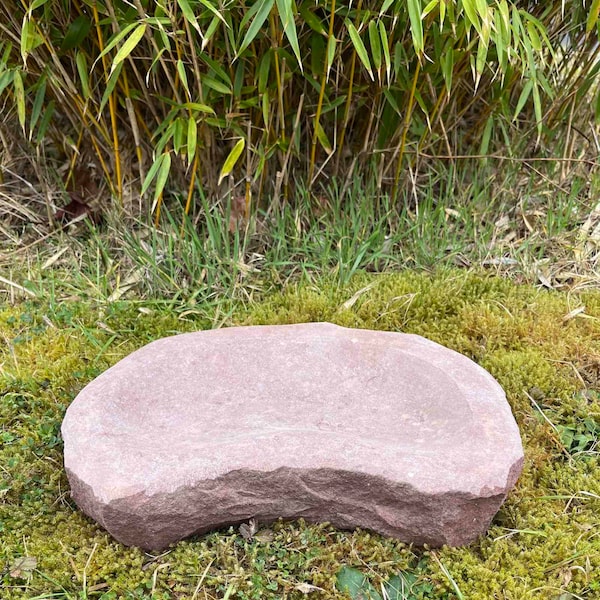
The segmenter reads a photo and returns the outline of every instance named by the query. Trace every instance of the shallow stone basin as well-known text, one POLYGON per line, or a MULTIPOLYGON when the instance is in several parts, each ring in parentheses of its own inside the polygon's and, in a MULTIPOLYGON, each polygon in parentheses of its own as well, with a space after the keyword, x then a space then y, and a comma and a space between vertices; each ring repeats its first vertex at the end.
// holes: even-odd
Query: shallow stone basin
POLYGON ((519 433, 501 388, 487 372, 462 355, 415 335, 343 328, 327 323, 233 328, 184 334, 158 340, 129 355, 89 384, 69 406, 62 429, 65 446, 65 465, 76 503, 121 542, 156 550, 184 537, 253 518, 265 523, 281 517, 330 522, 340 528, 366 528, 407 541, 435 546, 466 544, 485 531, 521 471, 523 454, 519 433))

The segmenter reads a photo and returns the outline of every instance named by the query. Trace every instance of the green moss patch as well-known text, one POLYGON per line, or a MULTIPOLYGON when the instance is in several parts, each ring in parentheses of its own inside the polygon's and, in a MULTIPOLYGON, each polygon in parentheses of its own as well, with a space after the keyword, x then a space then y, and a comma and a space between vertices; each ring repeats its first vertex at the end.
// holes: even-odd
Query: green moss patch
POLYGON ((524 441, 526 458, 523 474, 487 534, 467 548, 432 550, 413 547, 366 532, 341 532, 328 526, 278 522, 247 539, 234 528, 183 541, 157 557, 120 545, 74 507, 62 466, 62 443, 59 430, 65 409, 82 387, 110 365, 152 339, 224 322, 224 316, 211 307, 182 315, 156 304, 124 302, 106 306, 72 302, 27 302, 0 310, 0 577, 1 599, 34 598, 156 598, 341 598, 337 575, 360 572, 379 594, 399 573, 414 585, 397 597, 407 600, 423 598, 490 600, 600 598, 600 544, 598 534, 600 507, 600 293, 560 294, 512 284, 506 280, 453 271, 431 277, 423 274, 358 275, 344 288, 327 281, 299 286, 247 306, 234 306, 226 325, 330 321, 346 326, 418 333, 467 355, 490 371, 505 389, 524 441))

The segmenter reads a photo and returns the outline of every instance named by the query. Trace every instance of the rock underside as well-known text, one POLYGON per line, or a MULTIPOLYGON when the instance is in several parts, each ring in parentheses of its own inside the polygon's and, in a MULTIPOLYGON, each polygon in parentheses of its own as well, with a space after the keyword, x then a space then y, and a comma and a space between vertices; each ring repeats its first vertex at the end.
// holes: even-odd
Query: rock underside
POLYGON ((156 551, 179 539, 254 518, 263 524, 279 518, 329 522, 338 527, 368 529, 406 541, 434 546, 468 544, 484 532, 520 474, 524 455, 519 433, 502 389, 490 374, 462 355, 415 335, 343 328, 327 323, 231 328, 184 334, 158 340, 129 355, 85 387, 68 409, 62 427, 65 449, 65 465, 76 504, 121 542, 156 551))

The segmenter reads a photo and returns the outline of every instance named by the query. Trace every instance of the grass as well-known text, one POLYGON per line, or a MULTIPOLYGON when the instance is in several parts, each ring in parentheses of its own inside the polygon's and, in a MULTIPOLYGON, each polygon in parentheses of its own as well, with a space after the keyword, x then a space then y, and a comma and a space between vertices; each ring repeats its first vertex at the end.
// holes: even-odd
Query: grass
POLYGON ((282 292, 264 292, 242 285, 235 296, 210 302, 210 295, 179 300, 124 300, 108 302, 93 289, 88 297, 69 295, 67 286, 51 289, 51 279, 36 283, 36 296, 0 309, 0 365, 0 582, 3 600, 42 598, 148 598, 262 598, 339 597, 338 576, 344 568, 358 570, 378 592, 397 576, 410 577, 412 598, 490 600, 598 598, 600 588, 596 574, 600 568, 596 519, 600 506, 600 465, 597 452, 600 417, 600 292, 583 290, 564 293, 514 283, 482 272, 437 269, 437 275, 410 273, 378 275, 357 269, 342 282, 336 273, 288 284, 282 292), (248 540, 233 529, 183 541, 157 557, 120 545, 79 512, 71 502, 63 469, 59 426, 67 405, 87 382, 135 348, 166 334, 223 325, 300 322, 326 320, 349 326, 419 333, 464 353, 489 370, 504 388, 522 435, 526 456, 524 473, 487 534, 467 548, 432 550, 408 546, 364 531, 342 532, 325 525, 279 522, 248 540))
POLYGON ((316 195, 297 183, 294 203, 284 203, 276 209, 266 203, 257 207, 248 222, 225 197, 213 204, 199 192, 193 213, 198 215, 180 227, 185 197, 173 197, 163 211, 159 229, 114 211, 108 212, 99 228, 89 228, 81 221, 58 233, 30 221, 12 222, 11 235, 2 240, 0 260, 3 276, 0 286, 9 297, 22 294, 21 286, 37 297, 72 296, 98 300, 137 298, 167 300, 179 310, 195 310, 198 304, 227 302, 230 297, 249 302, 257 293, 280 288, 288 282, 328 274, 343 286, 359 271, 386 272, 408 269, 431 270, 440 266, 479 267, 523 281, 557 289, 592 287, 598 279, 597 222, 600 213, 595 208, 599 180, 593 172, 569 171, 569 181, 556 188, 557 174, 525 177, 522 168, 503 170, 473 163, 464 171, 447 164, 420 178, 398 203, 379 193, 372 177, 333 182, 316 195))

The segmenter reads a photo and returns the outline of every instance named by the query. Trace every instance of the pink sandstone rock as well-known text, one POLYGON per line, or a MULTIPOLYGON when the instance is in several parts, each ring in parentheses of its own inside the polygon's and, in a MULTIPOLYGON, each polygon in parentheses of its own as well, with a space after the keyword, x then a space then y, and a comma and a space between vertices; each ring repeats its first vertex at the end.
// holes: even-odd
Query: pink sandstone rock
POLYGON ((468 544, 484 532, 520 474, 524 457, 519 432, 500 385, 487 372, 466 357, 416 335, 342 328, 328 323, 230 328, 179 335, 155 341, 126 357, 89 384, 68 408, 62 427, 66 467, 74 499, 81 509, 123 543, 156 551, 187 536, 256 518, 261 524, 282 518, 331 523, 345 529, 360 527, 409 542, 434 546, 468 544))

